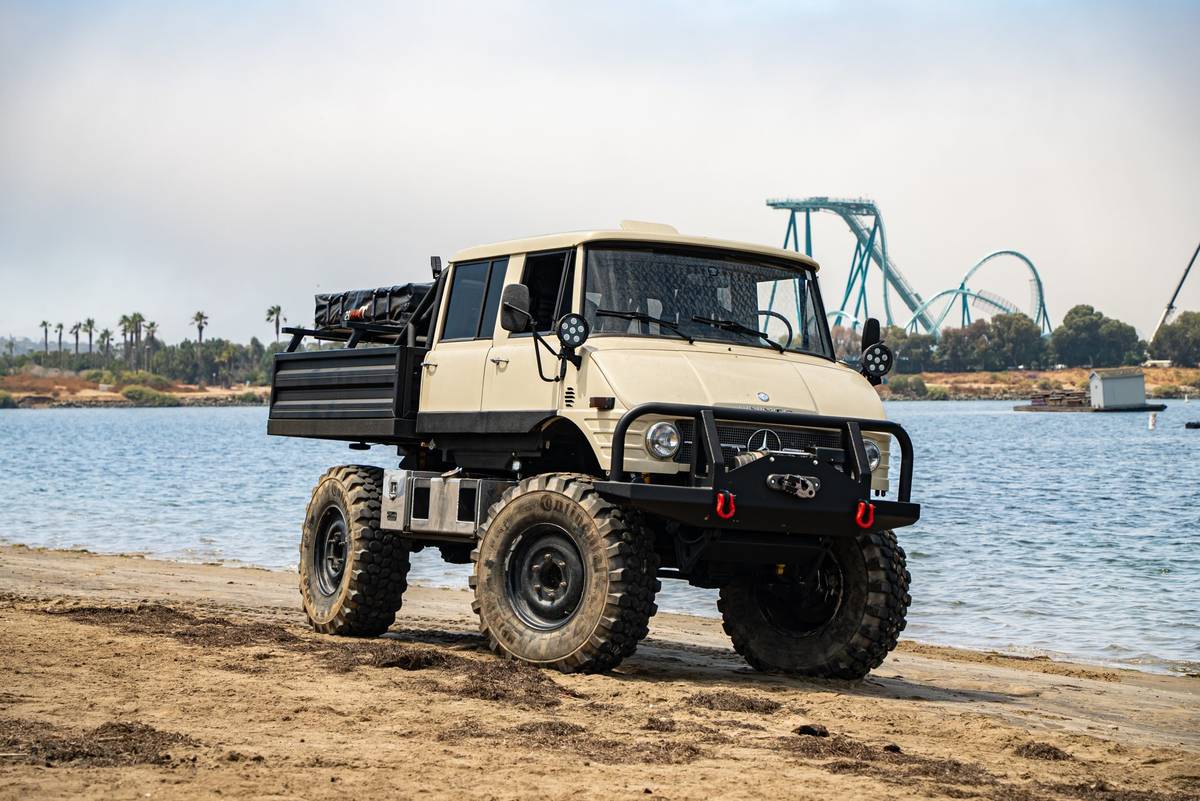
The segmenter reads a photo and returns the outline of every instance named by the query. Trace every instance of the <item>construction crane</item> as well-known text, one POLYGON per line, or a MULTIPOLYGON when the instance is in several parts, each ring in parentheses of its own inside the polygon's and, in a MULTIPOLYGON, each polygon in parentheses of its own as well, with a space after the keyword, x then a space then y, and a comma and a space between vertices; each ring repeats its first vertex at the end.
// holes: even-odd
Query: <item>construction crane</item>
POLYGON ((1174 312, 1176 308, 1175 303, 1186 280, 1200 252, 1200 244, 1198 244, 1196 250, 1185 268, 1181 277, 1153 332, 1150 341, 1153 342, 1162 326, 1167 323, 1174 312))

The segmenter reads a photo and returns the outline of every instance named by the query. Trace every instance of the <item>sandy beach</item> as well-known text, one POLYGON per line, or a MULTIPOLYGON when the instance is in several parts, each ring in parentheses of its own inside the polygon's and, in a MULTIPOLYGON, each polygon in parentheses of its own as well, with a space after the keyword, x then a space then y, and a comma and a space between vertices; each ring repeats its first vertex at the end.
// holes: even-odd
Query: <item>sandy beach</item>
POLYGON ((466 591, 414 587, 388 637, 370 641, 325 638, 306 629, 292 573, 16 547, 0 549, 0 798, 494 798, 498 799, 731 798, 1191 799, 1200 798, 1200 680, 904 643, 882 668, 864 682, 805 681, 756 673, 740 662, 715 620, 661 613, 637 655, 608 676, 565 676, 497 659, 482 651, 466 591))

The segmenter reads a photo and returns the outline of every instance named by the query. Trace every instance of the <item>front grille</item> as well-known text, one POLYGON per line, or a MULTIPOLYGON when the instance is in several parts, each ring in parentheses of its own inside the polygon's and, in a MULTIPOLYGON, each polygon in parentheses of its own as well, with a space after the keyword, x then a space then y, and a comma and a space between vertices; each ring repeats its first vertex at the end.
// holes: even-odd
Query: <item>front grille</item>
MULTIPOLYGON (((763 434, 767 432, 768 450, 812 450, 817 447, 842 448, 842 437, 839 431, 807 428, 769 427, 751 424, 729 423, 717 421, 717 429, 722 449, 726 456, 732 456, 747 450, 761 450, 763 434)), ((678 463, 689 463, 695 441, 695 422, 690 419, 676 421, 682 440, 681 446, 674 459, 678 463)))

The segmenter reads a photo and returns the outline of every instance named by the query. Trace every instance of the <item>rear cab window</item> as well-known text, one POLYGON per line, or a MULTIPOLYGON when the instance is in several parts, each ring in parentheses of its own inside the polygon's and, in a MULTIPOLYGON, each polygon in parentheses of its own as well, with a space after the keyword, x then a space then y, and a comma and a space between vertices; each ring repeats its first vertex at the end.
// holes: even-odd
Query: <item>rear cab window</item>
POLYGON ((497 259, 463 263, 454 265, 449 288, 449 294, 441 337, 442 341, 491 338, 497 316, 501 292, 508 261, 507 256, 497 259))

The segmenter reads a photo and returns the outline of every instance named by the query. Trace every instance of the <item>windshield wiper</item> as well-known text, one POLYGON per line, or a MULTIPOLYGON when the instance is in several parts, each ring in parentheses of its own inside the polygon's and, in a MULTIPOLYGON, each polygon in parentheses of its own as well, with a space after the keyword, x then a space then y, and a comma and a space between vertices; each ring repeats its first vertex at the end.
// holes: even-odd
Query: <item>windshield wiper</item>
POLYGON ((656 324, 672 332, 685 339, 691 344, 695 343, 694 338, 681 330, 677 324, 642 312, 632 312, 603 309, 598 309, 595 313, 596 315, 656 324))
POLYGON ((782 355, 785 351, 784 347, 770 338, 765 332, 746 326, 736 321, 711 318, 695 315, 691 319, 696 322, 708 325, 723 330, 748 336, 752 336, 760 338, 782 355))

